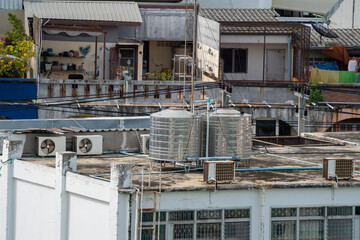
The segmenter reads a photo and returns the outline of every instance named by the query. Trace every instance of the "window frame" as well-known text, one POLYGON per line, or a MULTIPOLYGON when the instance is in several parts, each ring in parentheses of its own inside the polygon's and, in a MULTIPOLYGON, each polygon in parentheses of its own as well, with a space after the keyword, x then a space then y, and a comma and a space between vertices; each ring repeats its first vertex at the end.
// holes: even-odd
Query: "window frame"
POLYGON ((248 72, 248 48, 221 48, 220 51, 220 58, 223 59, 224 66, 223 65, 223 70, 224 74, 233 73, 243 74, 247 74, 248 72), (245 51, 245 56, 246 54, 245 61, 245 70, 243 71, 235 71, 235 51, 237 51, 238 50, 245 51), (225 62, 224 58, 223 58, 221 52, 224 50, 231 50, 231 72, 229 72, 225 71, 225 62))
POLYGON ((351 234, 353 240, 356 235, 355 230, 356 226, 354 225, 359 221, 356 221, 357 217, 355 213, 356 207, 360 207, 353 205, 354 206, 343 205, 339 206, 307 206, 295 207, 291 206, 285 207, 270 207, 270 238, 272 239, 273 235, 272 226, 273 222, 280 221, 295 221, 295 239, 298 240, 300 239, 300 221, 315 220, 313 221, 319 220, 323 221, 323 240, 327 239, 328 235, 328 220, 351 220, 352 224, 352 230, 351 234), (272 210, 277 208, 296 208, 296 216, 278 217, 272 217, 272 210), (324 208, 323 216, 300 216, 300 208, 324 208), (334 215, 328 216, 328 209, 334 207, 352 207, 351 215, 334 215))

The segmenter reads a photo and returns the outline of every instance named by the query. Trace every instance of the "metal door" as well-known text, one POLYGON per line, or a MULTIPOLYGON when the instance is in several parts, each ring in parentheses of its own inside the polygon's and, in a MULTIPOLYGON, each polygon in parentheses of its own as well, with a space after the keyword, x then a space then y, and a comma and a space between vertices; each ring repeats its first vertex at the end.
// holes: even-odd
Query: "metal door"
POLYGON ((285 50, 283 49, 267 49, 266 52, 266 80, 277 81, 285 80, 285 50))

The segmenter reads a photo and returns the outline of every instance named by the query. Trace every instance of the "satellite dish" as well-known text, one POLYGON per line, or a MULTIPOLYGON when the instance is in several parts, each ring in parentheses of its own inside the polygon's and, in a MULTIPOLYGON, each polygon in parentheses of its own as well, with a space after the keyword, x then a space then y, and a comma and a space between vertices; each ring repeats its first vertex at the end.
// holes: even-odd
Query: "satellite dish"
POLYGON ((92 143, 90 139, 86 138, 85 138, 81 140, 79 144, 79 150, 84 153, 88 153, 91 149, 92 147, 92 143))
POLYGON ((329 38, 338 38, 338 36, 335 32, 328 28, 323 26, 324 25, 314 24, 316 23, 311 23, 311 24, 315 31, 321 35, 321 36, 329 38))

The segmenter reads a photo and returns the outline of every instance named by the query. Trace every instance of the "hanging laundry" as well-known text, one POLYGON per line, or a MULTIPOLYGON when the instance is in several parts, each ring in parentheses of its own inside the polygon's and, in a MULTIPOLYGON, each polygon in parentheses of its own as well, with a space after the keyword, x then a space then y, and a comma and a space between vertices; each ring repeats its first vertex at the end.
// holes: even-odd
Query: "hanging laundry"
POLYGON ((339 71, 324 70, 315 68, 314 67, 311 71, 310 79, 311 83, 338 83, 339 81, 339 71))
POLYGON ((354 71, 339 71, 339 83, 355 83, 356 81, 356 72, 354 71))
POLYGON ((348 71, 356 71, 358 67, 358 63, 356 59, 353 59, 349 61, 348 64, 348 71))
POLYGON ((332 61, 334 62, 321 63, 317 64, 314 65, 314 69, 315 68, 326 70, 339 70, 339 67, 336 61, 332 61))

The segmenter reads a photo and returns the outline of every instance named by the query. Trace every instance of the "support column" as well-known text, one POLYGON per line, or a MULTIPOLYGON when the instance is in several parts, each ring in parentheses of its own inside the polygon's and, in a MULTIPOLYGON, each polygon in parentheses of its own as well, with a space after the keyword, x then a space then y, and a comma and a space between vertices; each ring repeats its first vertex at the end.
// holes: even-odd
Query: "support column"
POLYGON ((13 159, 20 158, 22 154, 22 140, 11 140, 5 139, 3 143, 3 148, 2 157, 0 165, 1 169, 0 170, 0 239, 6 240, 11 239, 12 234, 13 210, 13 205, 12 207, 13 199, 13 159))
POLYGON ((111 169, 110 186, 110 192, 109 215, 110 235, 110 240, 129 239, 128 226, 129 221, 128 220, 130 216, 129 209, 132 209, 126 204, 118 204, 120 200, 122 203, 127 201, 130 196, 128 194, 126 199, 120 199, 119 194, 119 189, 130 189, 132 185, 132 164, 118 164, 112 163, 111 169), (122 225, 119 221, 119 215, 122 221, 122 225), (119 205, 123 207, 121 210, 119 207, 119 205), (120 229, 120 226, 124 226, 124 227, 120 229))
POLYGON ((276 119, 275 133, 275 136, 279 136, 279 119, 276 119))
POLYGON ((56 152, 55 187, 55 220, 54 218, 55 226, 55 240, 66 240, 67 236, 67 211, 68 207, 66 187, 66 172, 70 171, 71 172, 76 172, 77 166, 76 161, 77 163, 77 156, 75 152, 56 152))

